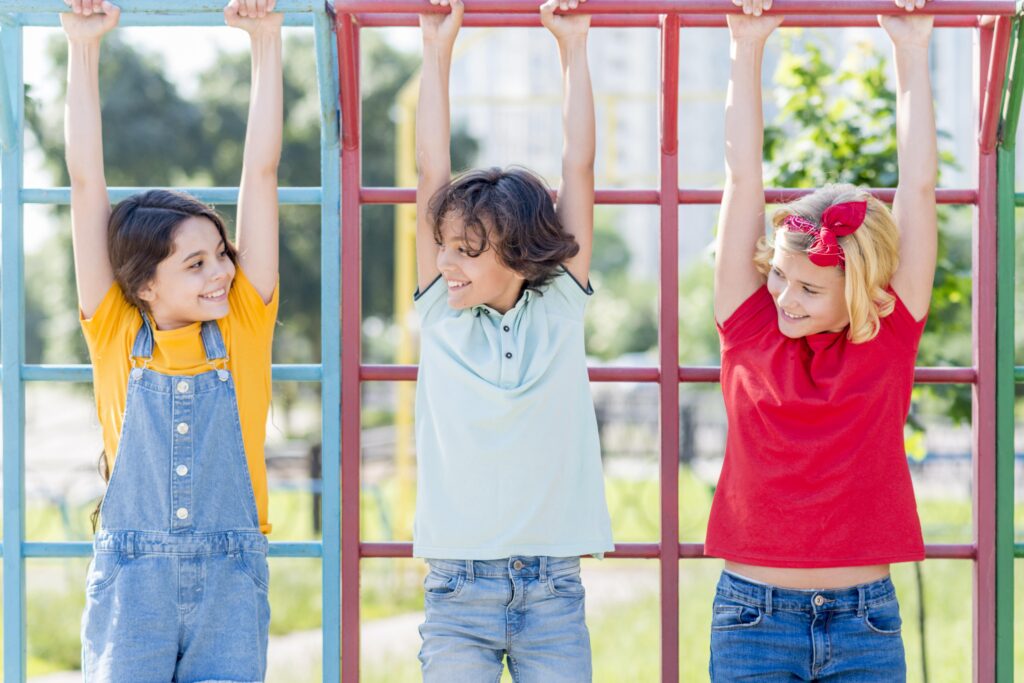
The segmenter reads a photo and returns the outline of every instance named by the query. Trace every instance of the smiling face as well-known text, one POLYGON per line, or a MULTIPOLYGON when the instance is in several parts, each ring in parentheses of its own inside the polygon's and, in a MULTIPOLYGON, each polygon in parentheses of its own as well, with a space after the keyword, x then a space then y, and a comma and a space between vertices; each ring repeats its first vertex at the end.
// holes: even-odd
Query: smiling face
POLYGON ((478 244, 467 235, 463 218, 456 214, 449 214, 441 221, 436 264, 448 288, 448 305, 455 309, 464 309, 483 304, 503 313, 511 309, 518 301, 525 279, 500 261, 494 248, 489 245, 478 244))
POLYGON ((158 329, 175 329, 200 321, 216 320, 227 315, 229 311, 228 295, 235 273, 235 266, 230 257, 225 243, 213 222, 204 217, 193 216, 186 219, 175 227, 172 252, 158 264, 154 278, 138 291, 139 298, 146 302, 158 329))
POLYGON ((823 332, 839 332, 850 323, 845 294, 845 275, 839 267, 821 267, 816 265, 804 254, 776 247, 769 270, 767 287, 776 304, 779 329, 787 337, 798 338, 823 332))

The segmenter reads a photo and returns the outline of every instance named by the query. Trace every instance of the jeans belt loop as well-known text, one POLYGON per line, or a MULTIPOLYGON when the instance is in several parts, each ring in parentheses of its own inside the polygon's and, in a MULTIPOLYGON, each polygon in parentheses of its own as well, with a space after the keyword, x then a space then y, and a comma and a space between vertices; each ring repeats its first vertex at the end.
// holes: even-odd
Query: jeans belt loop
POLYGON ((134 560, 136 555, 135 544, 135 532, 127 532, 125 539, 125 550, 128 558, 134 560))
POLYGON ((548 569, 547 564, 548 557, 543 555, 539 557, 539 580, 542 582, 546 582, 547 580, 548 569))
POLYGON ((228 552, 230 556, 235 557, 239 556, 239 543, 237 533, 233 531, 228 533, 227 539, 228 541, 228 552))
POLYGON ((865 596, 866 590, 864 586, 860 586, 858 589, 858 601, 857 616, 862 618, 865 614, 866 608, 865 604, 866 602, 865 596))
POLYGON ((466 560, 466 575, 467 581, 471 582, 475 582, 474 564, 474 560, 466 560))
POLYGON ((771 616, 773 611, 773 585, 765 585, 765 613, 767 616, 771 616))

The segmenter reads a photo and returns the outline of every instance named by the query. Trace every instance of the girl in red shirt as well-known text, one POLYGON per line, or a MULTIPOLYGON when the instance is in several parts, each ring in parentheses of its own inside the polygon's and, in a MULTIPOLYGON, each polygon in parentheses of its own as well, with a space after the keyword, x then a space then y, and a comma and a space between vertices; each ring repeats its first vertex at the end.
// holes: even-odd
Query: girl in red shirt
MULTIPOLYGON (((773 233, 765 238, 765 206, 761 164, 763 133, 761 67, 765 41, 784 18, 767 13, 772 0, 733 0, 745 13, 729 17, 732 70, 726 103, 726 180, 717 239, 714 310, 722 344, 722 385, 729 422, 725 462, 712 507, 705 552, 726 560, 714 603, 710 668, 712 681, 758 680, 899 681, 906 678, 898 603, 889 576, 889 563, 924 559, 924 548, 903 442, 917 348, 929 306, 936 259, 936 138, 928 62, 931 16, 885 16, 878 20, 893 41, 897 81, 897 128, 899 180, 892 211, 866 191, 849 185, 830 185, 778 209, 772 217, 773 233)), ((910 13, 925 0, 895 0, 910 13)))

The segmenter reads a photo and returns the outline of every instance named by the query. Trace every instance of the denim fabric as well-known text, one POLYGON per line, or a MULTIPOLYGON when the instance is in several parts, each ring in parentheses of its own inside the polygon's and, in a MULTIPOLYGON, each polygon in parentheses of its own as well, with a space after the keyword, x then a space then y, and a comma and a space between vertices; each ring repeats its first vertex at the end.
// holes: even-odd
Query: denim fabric
POLYGON ((750 581, 723 571, 717 589, 712 615, 710 673, 712 682, 755 681, 762 683, 801 681, 821 681, 827 683, 900 683, 907 678, 898 602, 892 582, 887 578, 872 583, 841 589, 799 590, 780 588, 750 581))
POLYGON ((419 629, 423 641, 419 656, 425 683, 480 683, 500 680, 506 656, 512 679, 518 683, 590 682, 592 674, 589 635, 585 622, 584 589, 580 579, 579 558, 514 557, 498 560, 429 560, 430 569, 424 583, 426 619, 419 629))
POLYGON ((217 323, 203 323, 201 335, 212 370, 196 376, 167 376, 145 368, 145 360, 151 357, 153 339, 146 316, 134 343, 133 357, 143 362, 130 373, 125 414, 114 469, 102 506, 86 588, 86 604, 82 624, 82 663, 85 682, 190 683, 227 681, 253 683, 264 680, 269 623, 267 540, 261 532, 242 440, 234 388, 230 373, 221 367, 226 354, 217 323))

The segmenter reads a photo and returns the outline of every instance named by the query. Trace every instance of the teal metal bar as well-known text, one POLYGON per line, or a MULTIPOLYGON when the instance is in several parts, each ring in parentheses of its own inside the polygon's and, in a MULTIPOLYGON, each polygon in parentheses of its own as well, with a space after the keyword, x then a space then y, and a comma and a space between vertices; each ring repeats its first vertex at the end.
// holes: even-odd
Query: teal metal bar
MULTIPOLYGON (((222 13, 226 2, 218 0, 119 0, 115 4, 121 8, 123 14, 141 13, 159 15, 165 14, 222 13)), ((62 0, 16 0, 8 5, 9 9, 27 13, 62 13, 69 10, 62 0)), ((324 2, 316 0, 278 0, 275 6, 275 11, 286 13, 306 13, 323 10, 324 2)))
MULTIPOLYGON (((224 21, 221 16, 213 14, 122 14, 118 27, 224 27, 224 21)), ((12 24, 23 26, 42 27, 59 27, 59 19, 57 13, 31 13, 8 15, 12 24)), ((284 16, 284 26, 292 27, 299 26, 311 26, 313 22, 310 14, 292 13, 284 16)))
MULTIPOLYGON (((25 542, 22 546, 23 557, 40 558, 56 558, 91 557, 93 552, 91 542, 25 542)), ((322 556, 322 547, 319 542, 312 541, 308 542, 270 542, 270 556, 275 557, 304 558, 317 558, 322 556)))
POLYGON ((338 683, 341 679, 341 519, 340 504, 341 340, 340 316, 341 274, 340 212, 341 208, 340 151, 338 101, 339 88, 335 39, 332 32, 334 23, 325 10, 314 14, 314 33, 318 82, 321 107, 321 362, 323 380, 321 384, 321 435, 322 491, 321 501, 322 537, 322 680, 326 683, 338 683))
POLYGON ((1002 115, 999 127, 997 221, 996 361, 997 365, 996 397, 996 582, 994 599, 996 608, 995 680, 1014 681, 1014 550, 1015 530, 1014 515, 1015 483, 1014 410, 1016 386, 1013 380, 1015 356, 1015 272, 1016 210, 1014 199, 1015 187, 1015 149, 1024 81, 1021 69, 1024 64, 1024 24, 1018 18, 1013 25, 1002 99, 1002 115))
MULTIPOLYGON (((24 357, 23 253, 22 224, 23 208, 18 199, 18 191, 23 181, 22 132, 24 93, 22 58, 23 51, 22 28, 3 26, 0 30, 0 50, 10 74, 3 99, 12 104, 12 114, 16 123, 13 144, 3 150, 0 172, 2 215, 0 226, 2 249, 0 260, 0 309, 3 315, 3 324, 0 333, 0 360, 9 367, 20 367, 24 357)), ((21 549, 24 538, 24 387, 18 372, 6 372, 2 377, 3 471, 3 539, 7 548, 21 549)), ((3 679, 9 683, 19 683, 25 680, 25 582, 24 559, 18 551, 3 556, 3 679)))
MULTIPOLYGON (((45 382, 92 382, 92 370, 90 365, 23 365, 21 373, 22 381, 45 382)), ((318 382, 322 379, 321 366, 313 364, 303 364, 283 365, 275 364, 272 369, 272 380, 280 381, 318 382)))
POLYGON ((9 86, 7 81, 5 60, 0 50, 0 146, 5 150, 11 150, 16 144, 17 138, 15 120, 12 109, 9 86))
MULTIPOLYGON (((21 203, 27 204, 70 205, 70 188, 23 188, 19 195, 21 203)), ((235 187, 213 187, 209 188, 167 188, 189 194, 206 203, 215 204, 236 204, 239 190, 235 187)), ((322 199, 322 192, 320 187, 291 187, 278 189, 279 203, 298 205, 319 205, 322 199)), ((148 187, 110 187, 108 191, 111 202, 115 203, 152 188, 148 187)))

